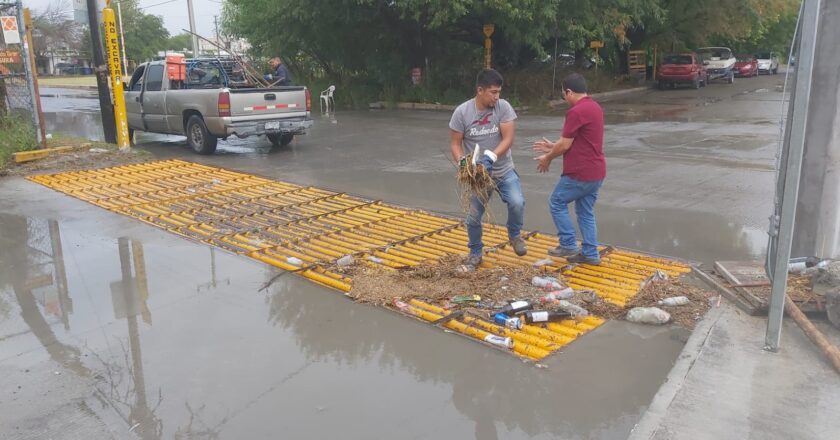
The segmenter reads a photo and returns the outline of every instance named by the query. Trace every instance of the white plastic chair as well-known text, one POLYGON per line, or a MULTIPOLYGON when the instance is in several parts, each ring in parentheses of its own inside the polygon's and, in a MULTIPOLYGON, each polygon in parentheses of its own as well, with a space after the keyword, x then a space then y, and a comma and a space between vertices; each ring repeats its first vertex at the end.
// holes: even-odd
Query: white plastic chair
POLYGON ((334 96, 333 97, 336 86, 332 85, 325 90, 320 93, 320 104, 321 112, 324 113, 324 107, 326 107, 326 113, 330 113, 331 108, 334 110, 335 105, 334 96))

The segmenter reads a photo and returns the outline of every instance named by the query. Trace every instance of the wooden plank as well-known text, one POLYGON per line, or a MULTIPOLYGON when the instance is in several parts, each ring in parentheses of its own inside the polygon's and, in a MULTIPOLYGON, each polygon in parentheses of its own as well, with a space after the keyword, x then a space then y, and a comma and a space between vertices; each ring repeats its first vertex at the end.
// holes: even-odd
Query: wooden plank
POLYGON ((738 307, 750 315, 755 316, 762 314, 761 310, 753 304, 751 304, 741 296, 718 281, 714 275, 709 274, 704 271, 696 268, 692 273, 705 282, 738 307))

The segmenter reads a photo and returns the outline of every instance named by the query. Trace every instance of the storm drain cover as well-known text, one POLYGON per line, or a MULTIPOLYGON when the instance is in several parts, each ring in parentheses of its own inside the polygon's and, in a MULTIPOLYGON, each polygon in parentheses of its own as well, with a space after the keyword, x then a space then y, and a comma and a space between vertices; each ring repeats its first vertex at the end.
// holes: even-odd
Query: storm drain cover
MULTIPOLYGON (((34 176, 28 179, 111 211, 129 216, 187 238, 206 243, 291 271, 316 283, 345 292, 352 288, 352 279, 330 270, 339 258, 349 255, 367 263, 392 268, 412 266, 465 252, 467 240, 466 226, 459 219, 313 187, 307 187, 180 160, 168 160, 93 170, 34 176)), ((474 316, 465 315, 444 320, 447 310, 413 299, 400 312, 428 322, 441 321, 440 326, 480 341, 496 336, 510 339, 514 343, 509 352, 533 360, 541 359, 602 324, 604 320, 594 317, 510 329, 474 316)), ((692 270, 687 264, 608 247, 599 266, 579 265, 569 268, 563 258, 557 258, 545 269, 561 273, 571 288, 593 290, 606 301, 622 306, 640 290, 641 283, 659 271, 675 277, 692 270)), ((556 245, 556 237, 539 233, 524 233, 531 253, 519 258, 509 246, 505 228, 487 223, 484 227, 484 240, 489 249, 482 266, 513 266, 532 265, 556 245)))

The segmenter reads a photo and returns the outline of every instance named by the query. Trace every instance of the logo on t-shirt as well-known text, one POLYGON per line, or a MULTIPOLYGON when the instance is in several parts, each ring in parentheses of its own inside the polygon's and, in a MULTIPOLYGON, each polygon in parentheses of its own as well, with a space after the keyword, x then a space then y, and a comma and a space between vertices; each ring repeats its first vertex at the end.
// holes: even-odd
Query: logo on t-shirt
POLYGON ((484 136, 494 134, 499 132, 499 127, 495 124, 491 127, 483 127, 491 123, 490 119, 493 115, 492 111, 486 114, 481 118, 473 121, 471 125, 477 125, 482 128, 473 127, 469 129, 469 136, 484 136))
POLYGON ((494 112, 490 112, 486 114, 480 119, 473 121, 471 125, 479 124, 477 125, 482 126, 489 124, 490 122, 489 120, 493 113, 494 112))

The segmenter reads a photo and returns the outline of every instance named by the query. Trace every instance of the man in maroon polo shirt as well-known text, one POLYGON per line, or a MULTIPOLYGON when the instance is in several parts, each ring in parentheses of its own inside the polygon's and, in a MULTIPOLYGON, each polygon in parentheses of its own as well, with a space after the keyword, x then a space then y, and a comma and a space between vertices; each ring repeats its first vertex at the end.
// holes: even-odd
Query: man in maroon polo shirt
POLYGON ((571 263, 600 264, 600 256, 597 249, 598 242, 594 206, 601 186, 606 175, 606 162, 603 150, 604 124, 603 111, 599 104, 588 96, 586 82, 582 76, 575 73, 566 77, 562 84, 564 99, 571 107, 567 112, 561 138, 554 143, 544 138, 534 144, 534 150, 542 154, 535 158, 539 172, 543 173, 548 172, 551 161, 557 157, 563 156, 563 169, 562 176, 550 197, 549 204, 551 214, 558 231, 559 246, 548 251, 549 255, 566 258, 571 263), (569 213, 568 206, 570 202, 575 202, 575 210, 582 237, 582 249, 578 249, 574 224, 569 213))

